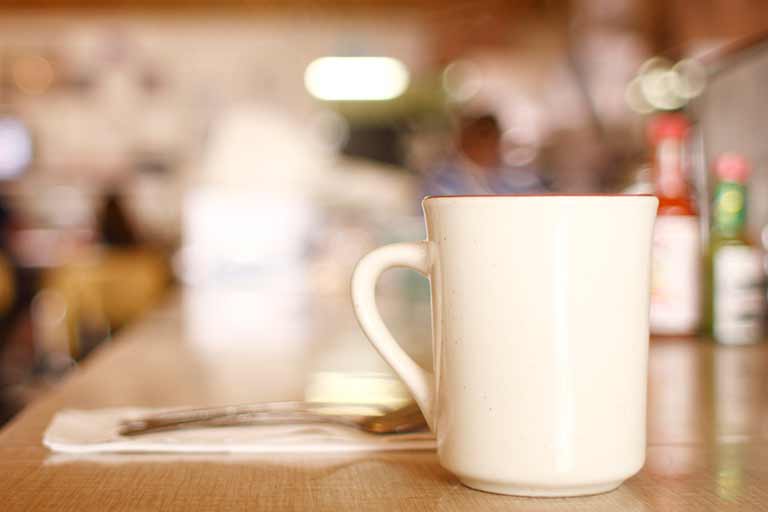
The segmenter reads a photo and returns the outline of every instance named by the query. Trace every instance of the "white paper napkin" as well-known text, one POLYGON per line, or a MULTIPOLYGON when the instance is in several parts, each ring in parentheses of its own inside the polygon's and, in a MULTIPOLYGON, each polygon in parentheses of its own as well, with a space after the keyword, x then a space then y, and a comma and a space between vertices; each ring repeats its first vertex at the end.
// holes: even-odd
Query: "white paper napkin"
POLYGON ((161 432, 132 437, 121 436, 118 432, 119 425, 124 420, 165 411, 160 409, 122 407, 90 410, 65 410, 56 414, 44 435, 43 444, 55 452, 70 453, 130 453, 143 452, 166 453, 335 453, 369 451, 418 450, 432 450, 437 446, 434 437, 430 432, 389 435, 374 435, 347 428, 328 425, 270 425, 196 429, 161 432))

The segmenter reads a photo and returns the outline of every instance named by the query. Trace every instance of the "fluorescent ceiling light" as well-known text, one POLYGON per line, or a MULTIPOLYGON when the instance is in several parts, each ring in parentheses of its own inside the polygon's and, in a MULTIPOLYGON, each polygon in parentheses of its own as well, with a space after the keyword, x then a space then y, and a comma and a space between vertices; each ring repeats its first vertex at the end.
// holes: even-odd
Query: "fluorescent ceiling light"
POLYGON ((310 94, 318 99, 333 101, 389 100, 400 96, 409 84, 409 72, 405 65, 397 59, 386 57, 322 57, 310 63, 305 72, 305 85, 310 94))

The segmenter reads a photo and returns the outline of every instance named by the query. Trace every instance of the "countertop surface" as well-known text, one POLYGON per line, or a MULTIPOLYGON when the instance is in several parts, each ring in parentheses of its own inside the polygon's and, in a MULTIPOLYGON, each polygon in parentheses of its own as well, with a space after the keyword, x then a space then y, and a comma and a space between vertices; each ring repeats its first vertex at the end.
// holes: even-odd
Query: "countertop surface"
MULTIPOLYGON (((489 494, 467 489, 439 465, 434 452, 384 453, 353 455, 107 455, 82 457, 52 453, 41 445, 42 434, 55 412, 65 408, 95 408, 111 406, 189 406, 295 399, 332 393, 327 376, 387 370, 355 327, 349 305, 344 299, 306 298, 298 295, 219 297, 191 292, 159 309, 103 346, 53 390, 29 406, 0 432, 0 510, 58 511, 361 510, 462 510, 687 511, 768 510, 768 344, 728 348, 697 339, 652 340, 650 350, 647 460, 644 469, 614 492, 585 498, 551 499, 516 498, 489 494)), ((412 355, 426 360, 429 348, 425 308, 399 307, 388 313, 384 312, 412 355)))

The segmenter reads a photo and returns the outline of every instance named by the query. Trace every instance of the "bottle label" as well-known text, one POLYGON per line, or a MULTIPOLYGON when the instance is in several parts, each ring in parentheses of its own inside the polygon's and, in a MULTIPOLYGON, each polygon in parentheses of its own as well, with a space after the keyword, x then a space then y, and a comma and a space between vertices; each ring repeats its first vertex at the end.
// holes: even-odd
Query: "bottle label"
POLYGON ((693 216, 662 216, 657 218, 654 230, 650 317, 651 331, 656 334, 687 334, 695 332, 700 322, 700 267, 699 228, 697 218, 693 216))
POLYGON ((754 248, 747 246, 725 246, 718 250, 713 261, 714 299, 713 333, 718 342, 729 344, 741 344, 759 341, 762 335, 764 299, 763 294, 763 271, 761 253, 754 248))
POLYGON ((744 184, 732 182, 720 182, 717 187, 715 192, 714 207, 714 219, 715 229, 719 232, 727 235, 734 236, 740 232, 744 226, 746 218, 746 189, 744 184))

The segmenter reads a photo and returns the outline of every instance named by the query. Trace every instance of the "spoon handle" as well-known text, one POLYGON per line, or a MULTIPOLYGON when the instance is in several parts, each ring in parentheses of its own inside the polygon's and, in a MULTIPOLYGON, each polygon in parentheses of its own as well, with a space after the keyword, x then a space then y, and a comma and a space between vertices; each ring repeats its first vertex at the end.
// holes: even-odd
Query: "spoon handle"
POLYGON ((333 418, 332 422, 347 424, 350 417, 352 421, 367 417, 363 414, 351 415, 332 415, 322 410, 355 408, 369 411, 372 409, 381 415, 388 410, 381 406, 369 404, 351 404, 304 402, 270 402, 257 404, 174 410, 127 420, 122 423, 119 430, 120 435, 130 436, 153 432, 183 428, 196 428, 206 426, 225 426, 240 425, 256 422, 283 423, 291 421, 301 423, 326 421, 333 418))

